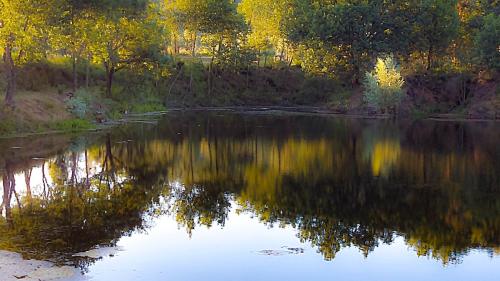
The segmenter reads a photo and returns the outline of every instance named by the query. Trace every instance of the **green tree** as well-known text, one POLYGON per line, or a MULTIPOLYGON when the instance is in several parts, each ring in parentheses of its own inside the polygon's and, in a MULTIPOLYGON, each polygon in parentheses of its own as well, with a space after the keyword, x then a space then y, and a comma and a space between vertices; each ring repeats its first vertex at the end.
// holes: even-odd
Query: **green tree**
POLYGON ((96 15, 94 19, 94 24, 89 32, 93 33, 95 40, 90 47, 94 62, 104 64, 106 75, 106 95, 111 98, 113 81, 115 73, 122 69, 133 65, 140 66, 146 66, 157 59, 159 54, 162 52, 163 46, 166 41, 166 31, 159 22, 156 11, 157 7, 151 4, 146 10, 132 16, 128 15, 123 15, 112 11, 102 15, 96 15))
MULTIPOLYGON (((77 92, 78 84, 77 65, 82 58, 85 57, 88 66, 90 56, 91 58, 90 47, 92 43, 96 39, 91 32, 93 24, 93 11, 86 5, 84 5, 85 1, 80 2, 72 0, 68 1, 61 1, 58 12, 62 15, 59 21, 54 26, 55 33, 51 41, 52 50, 54 49, 63 55, 71 58, 73 79, 72 80, 73 92, 77 92)), ((88 72, 87 70, 86 85, 88 86, 89 81, 88 72)))
POLYGON ((491 13, 484 18, 484 22, 482 27, 478 33, 475 39, 476 46, 478 53, 480 59, 483 64, 491 68, 496 69, 500 69, 500 15, 498 15, 491 13))
POLYGON ((346 63, 354 77, 353 82, 357 83, 361 69, 375 56, 382 51, 386 51, 386 39, 387 29, 384 24, 383 16, 386 10, 384 5, 380 5, 379 1, 319 1, 293 0, 290 11, 285 20, 286 30, 289 39, 293 42, 300 44, 304 44, 321 42, 324 48, 329 49, 346 63))
POLYGON ((457 8, 457 0, 425 0, 420 2, 415 17, 415 33, 413 36, 415 42, 418 49, 427 53, 427 70, 432 69, 436 55, 445 52, 455 38, 457 38, 459 27, 459 20, 457 8))
POLYGON ((15 106, 14 97, 16 90, 16 79, 19 65, 35 60, 43 58, 48 50, 47 40, 52 34, 50 22, 55 15, 52 10, 56 5, 58 0, 0 0, 0 47, 4 54, 4 61, 6 68, 6 76, 7 84, 5 92, 5 104, 9 106, 15 106))

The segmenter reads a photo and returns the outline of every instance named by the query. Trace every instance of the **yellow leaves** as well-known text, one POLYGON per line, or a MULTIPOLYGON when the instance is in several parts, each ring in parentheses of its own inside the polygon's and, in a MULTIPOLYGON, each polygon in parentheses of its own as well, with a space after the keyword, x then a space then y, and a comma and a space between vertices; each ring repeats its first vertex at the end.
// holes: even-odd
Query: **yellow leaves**
POLYGON ((366 102, 380 109, 387 110, 393 109, 398 106, 403 96, 403 92, 402 88, 404 84, 404 80, 401 75, 399 67, 396 64, 392 56, 390 56, 383 58, 378 58, 373 72, 367 72, 365 77, 364 84, 365 91, 364 96, 366 102))
POLYGON ((281 22, 284 15, 285 8, 284 1, 264 0, 243 0, 238 7, 238 11, 245 16, 246 20, 251 26, 252 33, 250 36, 250 44, 257 47, 263 45, 263 42, 270 42, 277 50, 283 38, 281 27, 281 22))
POLYGON ((399 70, 396 66, 392 57, 389 57, 385 59, 379 58, 377 59, 377 63, 375 69, 375 74, 378 80, 379 86, 384 89, 401 89, 404 83, 404 79, 403 79, 399 70))
POLYGON ((39 1, 35 0, 1 0, 2 6, 0 10, 0 18, 3 22, 3 26, 0 30, 0 46, 4 47, 9 40, 12 46, 13 56, 18 64, 31 60, 39 59, 44 56, 45 48, 46 50, 45 42, 50 32, 49 20, 53 15, 52 9, 56 2, 52 0, 39 1))
POLYGON ((399 161, 401 152, 399 141, 386 139, 378 142, 374 144, 373 150, 371 153, 371 160, 372 174, 375 176, 387 176, 390 169, 394 167, 399 161))

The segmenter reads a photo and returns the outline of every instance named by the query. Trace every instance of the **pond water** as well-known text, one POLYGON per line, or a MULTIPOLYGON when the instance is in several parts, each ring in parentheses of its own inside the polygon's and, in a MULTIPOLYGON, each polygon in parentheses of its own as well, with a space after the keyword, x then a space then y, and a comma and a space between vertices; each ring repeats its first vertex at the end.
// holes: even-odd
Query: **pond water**
POLYGON ((109 131, 77 135, 58 135, 0 140, 1 211, 0 224, 0 249, 21 254, 25 258, 78 267, 78 277, 87 280, 333 280, 500 280, 500 123, 369 120, 277 112, 239 113, 228 111, 200 112, 170 112, 164 116, 122 126, 109 131))

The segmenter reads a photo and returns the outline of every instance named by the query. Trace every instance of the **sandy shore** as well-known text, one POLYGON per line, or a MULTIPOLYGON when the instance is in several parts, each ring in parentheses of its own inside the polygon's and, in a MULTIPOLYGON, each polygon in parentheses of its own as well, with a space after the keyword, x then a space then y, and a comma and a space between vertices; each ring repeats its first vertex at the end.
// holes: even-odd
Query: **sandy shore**
POLYGON ((26 281, 81 281, 86 280, 77 268, 66 266, 55 266, 52 262, 33 260, 24 260, 20 254, 6 251, 0 251, 0 276, 2 281, 17 281, 21 280, 26 281))

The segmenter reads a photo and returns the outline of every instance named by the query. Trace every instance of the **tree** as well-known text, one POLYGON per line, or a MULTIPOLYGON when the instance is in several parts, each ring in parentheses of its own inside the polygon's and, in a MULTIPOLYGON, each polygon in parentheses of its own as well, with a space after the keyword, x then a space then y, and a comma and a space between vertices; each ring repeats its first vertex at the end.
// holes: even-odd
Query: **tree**
MULTIPOLYGON (((72 84, 73 92, 77 91, 78 85, 77 64, 84 56, 87 61, 87 67, 91 56, 90 50, 90 46, 96 39, 94 35, 91 31, 94 24, 93 21, 93 11, 86 6, 84 1, 80 2, 73 0, 69 0, 62 2, 58 12, 62 15, 59 22, 55 23, 55 34, 51 41, 52 48, 55 49, 65 56, 69 56, 71 59, 73 80, 72 78, 72 84)), ((89 81, 88 72, 87 70, 86 84, 88 87, 89 81)))
POLYGON ((287 46, 282 24, 286 11, 289 0, 243 0, 238 7, 238 11, 245 16, 247 22, 251 28, 251 32, 248 37, 248 45, 257 49, 259 53, 263 53, 266 61, 268 54, 281 50, 281 58, 283 58, 283 54, 287 46))
POLYGON ((448 48, 453 40, 458 36, 459 20, 457 9, 457 0, 425 0, 420 2, 415 17, 415 29, 414 40, 416 43, 418 49, 427 53, 427 69, 430 70, 433 66, 435 56, 448 48))
MULTIPOLYGON (((236 5, 233 1, 227 0, 166 0, 165 11, 167 17, 172 17, 168 24, 178 31, 173 34, 174 44, 174 49, 177 49, 177 34, 184 34, 190 50, 191 56, 196 57, 198 39, 201 37, 201 41, 205 43, 208 48, 208 52, 212 57, 209 67, 208 88, 209 96, 211 91, 212 69, 216 57, 219 62, 226 62, 225 57, 231 56, 233 62, 236 54, 239 52, 238 46, 242 40, 242 34, 247 30, 243 17, 237 13, 236 5)), ((189 91, 192 92, 193 76, 193 67, 190 67, 190 74, 189 91)))
POLYGON ((52 35, 50 22, 54 15, 52 9, 57 5, 57 0, 0 0, 0 47, 4 54, 3 58, 6 68, 6 76, 7 84, 5 92, 5 104, 11 107, 15 107, 14 97, 16 90, 17 69, 19 65, 44 57, 48 48, 47 44, 48 37, 52 35))
POLYGON ((361 69, 375 56, 379 53, 387 50, 386 36, 389 30, 385 22, 391 17, 383 17, 387 11, 386 6, 377 1, 320 1, 292 0, 290 11, 285 20, 286 31, 289 39, 295 43, 307 45, 311 43, 317 45, 319 41, 322 46, 334 53, 347 64, 354 78, 352 83, 357 83, 361 69))
POLYGON ((396 64, 392 56, 384 58, 378 58, 375 68, 373 72, 367 72, 365 77, 364 84, 365 90, 364 97, 366 102, 374 106, 378 109, 382 109, 386 112, 398 106, 402 98, 403 94, 402 88, 404 81, 400 73, 399 67, 396 64))
POLYGON ((95 42, 90 46, 94 62, 104 64, 106 75, 106 96, 111 97, 114 76, 116 72, 126 67, 133 65, 144 66, 156 59, 158 54, 162 51, 162 47, 165 42, 165 37, 166 31, 161 27, 155 14, 157 7, 151 4, 148 10, 133 16, 127 16, 112 11, 102 15, 96 15, 94 19, 94 24, 90 32, 94 34, 95 42))
POLYGON ((491 68, 496 69, 500 69, 500 15, 491 13, 484 18, 484 22, 480 30, 476 36, 475 41, 478 54, 480 59, 483 64, 491 68))
POLYGON ((190 43, 190 50, 193 57, 196 55, 196 45, 200 35, 208 34, 211 35, 224 32, 233 28, 232 25, 238 22, 238 15, 236 11, 236 5, 233 1, 227 0, 166 0, 165 11, 167 17, 171 17, 170 24, 177 25, 178 33, 188 35, 186 41, 190 43))

